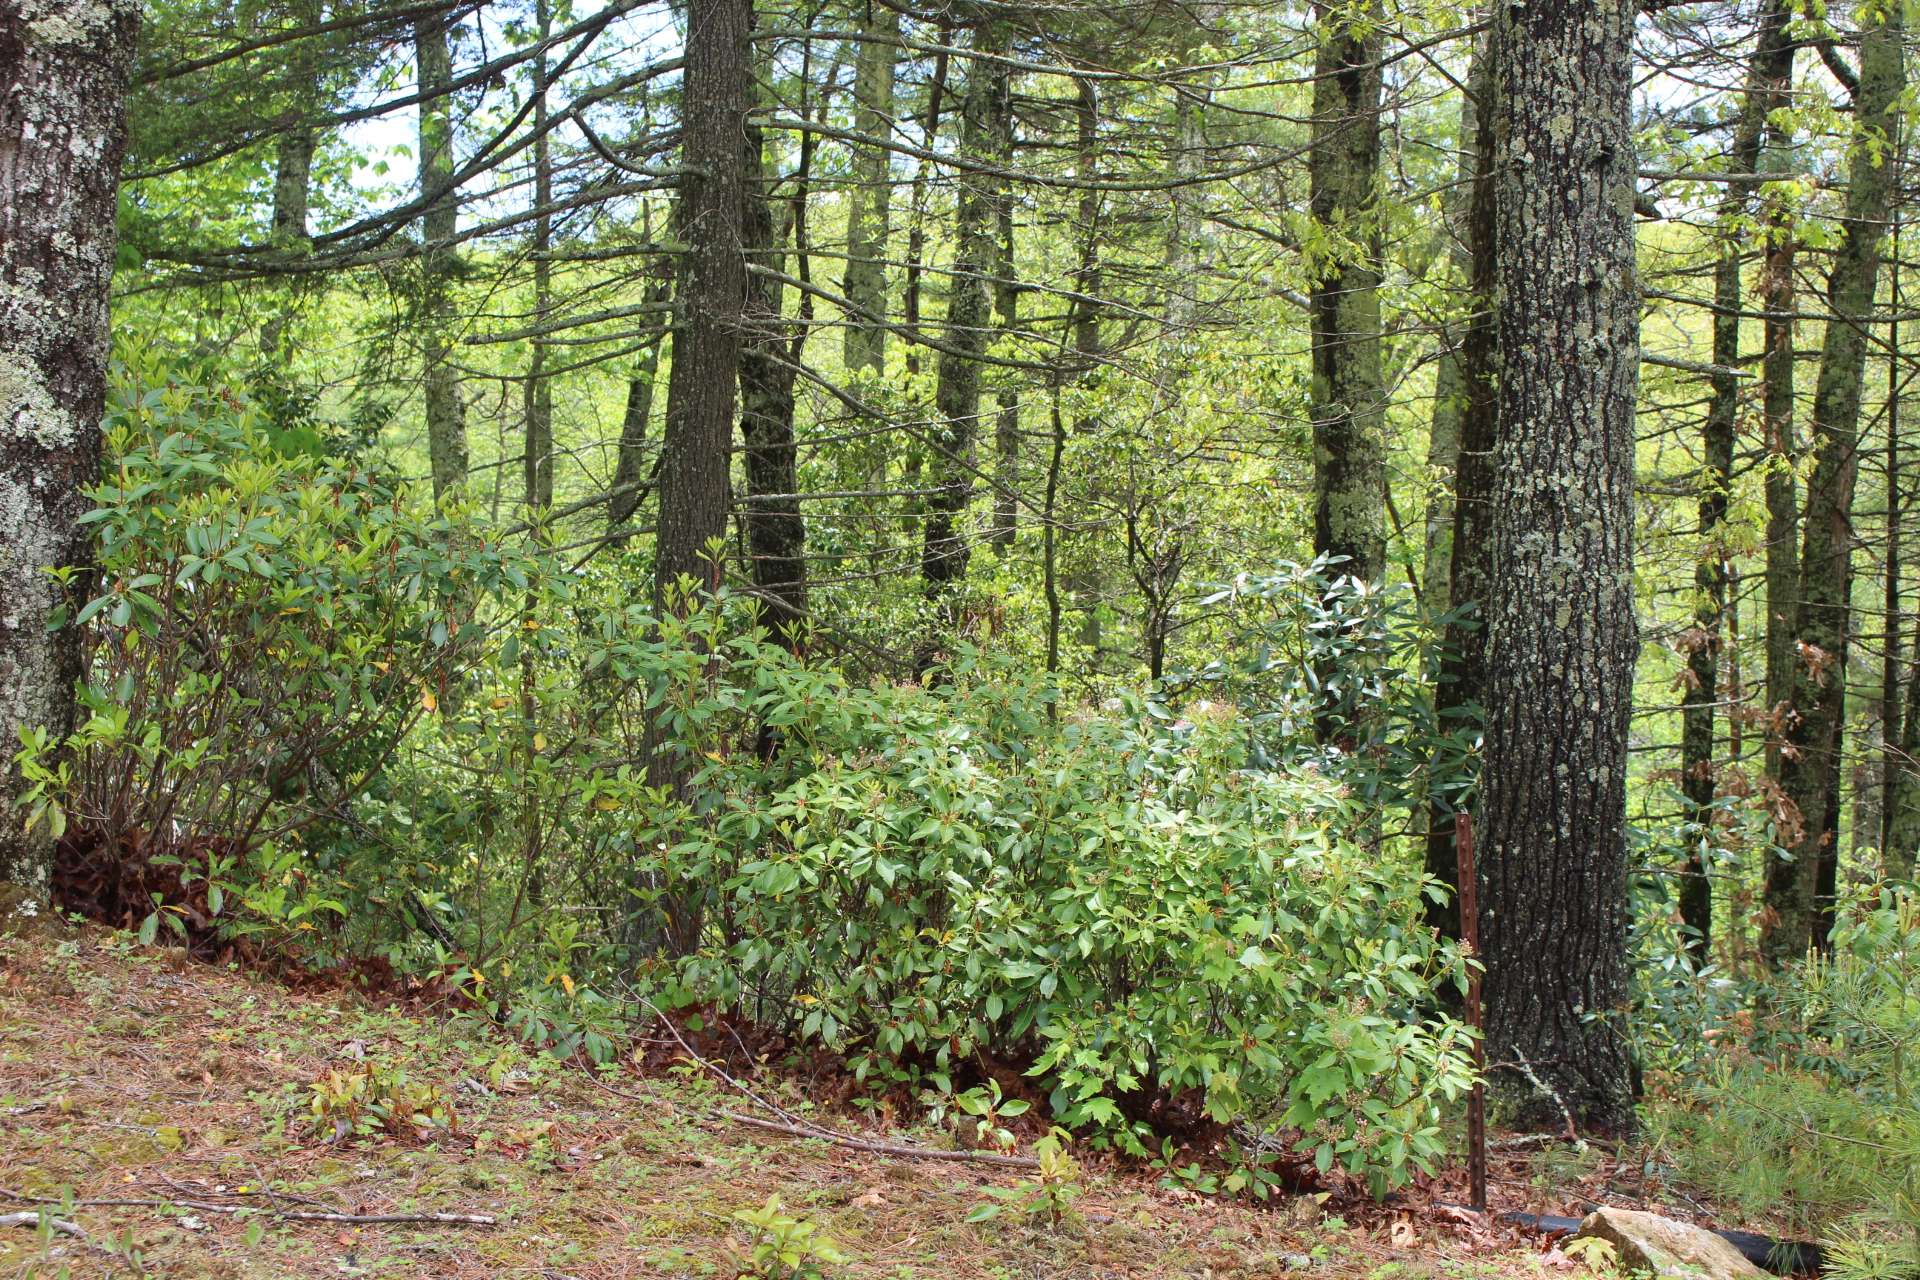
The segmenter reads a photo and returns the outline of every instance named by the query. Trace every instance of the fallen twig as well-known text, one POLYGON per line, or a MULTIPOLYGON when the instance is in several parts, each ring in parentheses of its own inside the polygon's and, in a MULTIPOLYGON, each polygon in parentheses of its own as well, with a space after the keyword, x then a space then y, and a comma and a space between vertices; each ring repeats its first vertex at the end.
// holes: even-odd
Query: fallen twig
POLYGON ((997 1166, 1030 1169, 1038 1168, 1038 1161, 1033 1158, 989 1152, 918 1147, 866 1140, 809 1125, 781 1123, 730 1111, 719 1111, 718 1115, 732 1122, 800 1137, 816 1139, 852 1149, 871 1153, 910 1159, 983 1163, 997 1166))
POLYGON ((55 1231, 82 1239, 86 1238, 86 1232, 73 1222, 55 1217, 44 1217, 37 1211, 0 1214, 0 1227, 39 1227, 43 1220, 55 1231))
MULTIPOLYGON (((234 1215, 256 1213, 284 1220, 328 1222, 355 1225, 414 1223, 490 1226, 497 1225, 497 1217, 486 1214, 423 1212, 419 1213, 357 1214, 328 1211, 299 1211, 244 1205, 218 1204, 196 1200, 149 1198, 115 1198, 72 1201, 76 1207, 139 1207, 189 1209, 197 1212, 234 1215)), ((0 1188, 0 1197, 26 1203, 63 1205, 67 1202, 25 1195, 7 1188, 0 1188)), ((16 1215, 6 1217, 29 1217, 37 1220, 38 1214, 16 1215)))

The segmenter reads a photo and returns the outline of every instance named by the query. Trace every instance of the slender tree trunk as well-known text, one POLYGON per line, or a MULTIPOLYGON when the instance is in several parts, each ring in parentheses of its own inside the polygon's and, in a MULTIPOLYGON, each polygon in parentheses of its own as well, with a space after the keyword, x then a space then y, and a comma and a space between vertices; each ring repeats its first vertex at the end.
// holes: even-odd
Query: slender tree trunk
POLYGON ((1494 33, 1502 85, 1495 114, 1499 325, 1499 421, 1488 610, 1487 727, 1483 781, 1482 934, 1486 966, 1489 1058, 1525 1066, 1498 1076, 1520 1124, 1559 1120, 1563 1104, 1583 1124, 1618 1133, 1633 1127, 1625 1033, 1627 889, 1625 834, 1626 747, 1637 636, 1631 585, 1639 294, 1632 217, 1635 165, 1630 124, 1632 0, 1538 0, 1529 6, 1497 6, 1494 33))
POLYGON ((741 346, 746 279, 742 235, 744 137, 749 71, 750 0, 691 0, 683 96, 683 151, 687 172, 679 191, 680 237, 685 244, 659 481, 659 527, 656 543, 655 604, 661 610, 673 606, 672 589, 686 576, 708 589, 718 586, 719 565, 708 544, 725 537, 728 512, 729 457, 741 346))
MULTIPOLYGON (((1079 241, 1079 259, 1073 278, 1077 297, 1069 310, 1076 370, 1082 387, 1090 387, 1100 364, 1102 351, 1100 295, 1103 289, 1102 249, 1102 195, 1091 184, 1080 191, 1074 229, 1079 241)), ((1101 609, 1104 592, 1101 557, 1095 547, 1069 572, 1070 589, 1081 615, 1080 638, 1097 670, 1104 646, 1101 609)), ((1100 151, 1099 119, 1100 101, 1094 80, 1076 77, 1076 177, 1088 183, 1098 180, 1100 151)), ((1083 440, 1094 434, 1098 421, 1084 412, 1073 419, 1072 435, 1083 440)), ((1083 498, 1097 502, 1106 495, 1089 491, 1083 498)), ((1098 477, 1090 477, 1089 484, 1098 485, 1098 477)))
MULTIPOLYGON (((1740 180, 1728 187, 1715 276, 1712 394, 1703 434, 1704 467, 1698 511, 1701 544, 1696 557, 1693 626, 1686 638, 1688 673, 1683 700, 1681 786, 1695 817, 1711 828, 1711 808, 1717 794, 1714 752, 1715 706, 1722 696, 1719 678, 1728 587, 1728 554, 1724 529, 1732 480, 1740 381, 1737 375, 1744 248, 1741 232, 1759 187, 1758 180, 1740 180)), ((1783 105, 1791 83, 1795 46, 1788 32, 1789 10, 1786 0, 1765 0, 1758 18, 1758 29, 1740 118, 1735 130, 1730 163, 1735 173, 1758 173, 1768 113, 1783 105)), ((1681 917, 1689 932, 1687 947, 1697 964, 1707 960, 1712 936, 1712 884, 1702 851, 1705 835, 1692 843, 1678 897, 1681 917)))
POLYGON ((1312 393, 1316 554, 1342 559, 1335 572, 1374 582, 1384 573, 1384 418, 1379 293, 1381 240, 1376 218, 1380 129, 1382 17, 1376 0, 1357 11, 1346 5, 1317 0, 1314 6, 1321 39, 1316 59, 1312 150, 1308 159, 1312 216, 1332 248, 1312 287, 1312 393))
MULTIPOLYGON (((1920 763, 1920 698, 1920 674, 1910 674, 1906 683, 1899 741, 1900 766, 1896 771, 1889 800, 1888 831, 1884 856, 1886 875, 1900 879, 1912 879, 1915 873, 1916 851, 1920 851, 1920 763)), ((1920 627, 1916 628, 1911 651, 1920 659, 1920 627)))
MULTIPOLYGON (((648 436, 650 431, 661 350, 667 336, 663 332, 647 341, 629 378, 608 512, 609 532, 617 531, 628 524, 645 495, 644 481, 648 436)), ((652 283, 646 296, 649 303, 656 305, 668 302, 672 294, 671 278, 663 278, 652 283)))
POLYGON ((1904 85, 1901 48, 1903 25, 1900 5, 1875 6, 1861 36, 1860 68, 1843 233, 1828 281, 1828 315, 1810 428, 1816 461, 1807 486, 1800 561, 1799 601, 1793 631, 1797 654, 1793 698, 1795 713, 1781 764, 1781 788, 1799 812, 1798 838, 1787 857, 1768 861, 1764 889, 1767 923, 1762 936, 1762 954, 1775 966, 1800 957, 1814 941, 1824 862, 1838 855, 1829 838, 1830 802, 1839 768, 1837 733, 1843 720, 1852 574, 1852 507, 1857 471, 1858 421, 1865 377, 1866 327, 1873 309, 1894 176, 1891 159, 1897 152, 1897 103, 1904 85))
POLYGON ((1768 720, 1765 742, 1766 774, 1777 786, 1783 757, 1784 719, 1793 701, 1793 630, 1799 579, 1799 519, 1795 461, 1795 366, 1797 358, 1794 327, 1796 232, 1784 199, 1774 198, 1766 222, 1767 250, 1757 294, 1764 310, 1763 423, 1767 453, 1764 489, 1766 512, 1764 581, 1766 662, 1764 678, 1768 720))
MULTIPOLYGON (((690 0, 681 111, 683 168, 677 206, 677 238, 687 247, 680 260, 673 356, 657 485, 659 497, 652 604, 660 615, 688 613, 697 606, 700 593, 718 590, 728 517, 730 462, 747 282, 741 221, 746 190, 744 142, 750 84, 751 0, 690 0)), ((677 956, 697 947, 705 920, 703 904, 695 894, 675 894, 663 901, 659 930, 643 941, 677 956)), ((684 799, 689 779, 682 758, 657 717, 648 723, 648 783, 684 799)))
MULTIPOLYGON (((932 439, 935 471, 923 529, 922 578, 928 598, 939 607, 941 626, 949 639, 958 621, 957 591, 969 563, 968 539, 959 523, 973 491, 974 449, 981 403, 981 357, 985 354, 989 312, 988 281, 993 268, 996 213, 1001 184, 995 175, 969 169, 960 171, 954 230, 956 250, 944 330, 944 347, 936 362, 936 407, 938 423, 932 439)), ((1005 109, 1009 82, 1005 66, 977 60, 969 72, 964 109, 961 155, 975 160, 996 159, 999 113, 1005 109)), ((989 53, 1000 51, 997 23, 985 23, 976 31, 976 48, 989 53)))
MULTIPOLYGON (((916 338, 920 335, 922 282, 924 266, 928 164, 923 161, 916 166, 911 188, 907 254, 903 304, 904 323, 908 333, 916 338)), ((922 147, 929 151, 935 150, 949 67, 949 56, 945 51, 936 53, 920 127, 922 147)), ((919 344, 913 341, 906 352, 906 368, 909 375, 917 374, 921 366, 919 344)), ((944 46, 950 43, 951 32, 943 27, 940 43, 944 46)))
MULTIPOLYGON (((994 517, 989 540, 1002 552, 1014 545, 1017 528, 1021 471, 1020 390, 1013 370, 1003 370, 996 392, 997 411, 995 432, 994 517)), ((1019 323, 1015 225, 1012 200, 999 201, 997 253, 993 294, 998 333, 1011 340, 1017 333, 1019 323)), ((1001 135, 995 150, 1010 163, 1014 153, 1014 118, 1010 108, 1001 113, 1001 135)))
MULTIPOLYGON (((1481 104, 1470 139, 1463 139, 1465 176, 1470 182, 1464 237, 1468 259, 1468 312, 1460 345, 1458 445, 1453 467, 1448 596, 1452 613, 1445 629, 1435 688, 1436 721, 1446 733, 1471 732, 1485 702, 1485 604, 1490 573, 1497 408, 1495 382, 1499 314, 1494 302, 1498 261, 1495 251, 1497 189, 1493 177, 1495 107, 1499 88, 1489 35, 1480 42, 1470 74, 1470 87, 1481 104)), ((1457 890, 1454 811, 1468 803, 1466 797, 1438 797, 1430 807, 1426 860, 1427 875, 1457 890)), ((1427 920, 1444 938, 1460 937, 1458 905, 1451 893, 1444 902, 1427 901, 1427 920)))
POLYGON ((71 729, 82 662, 81 633, 71 625, 54 629, 63 616, 70 617, 92 592, 91 542, 79 520, 90 506, 82 491, 99 480, 102 418, 109 347, 108 302, 115 248, 117 184, 125 138, 125 92, 140 16, 139 3, 47 0, 31 6, 0 0, 0 292, 8 301, 0 310, 0 744, 0 881, 15 884, 36 905, 46 904, 50 889, 52 839, 45 823, 30 830, 18 804, 22 783, 9 762, 26 734, 44 734, 57 745, 71 729), (58 567, 78 569, 63 585, 49 573, 58 567))
POLYGON ((847 249, 844 295, 852 305, 847 316, 843 342, 843 361, 848 375, 883 372, 887 329, 872 318, 887 315, 887 273, 885 259, 889 243, 891 200, 891 153, 884 144, 894 133, 895 73, 901 35, 901 18, 898 10, 871 0, 861 33, 867 38, 858 51, 855 73, 855 130, 874 140, 855 147, 848 200, 847 249))
POLYGON ((1889 302, 1894 317, 1889 323, 1887 368, 1885 466, 1886 543, 1883 606, 1884 645, 1880 705, 1880 757, 1875 789, 1878 798, 1877 825, 1869 839, 1884 854, 1890 849, 1901 762, 1898 746, 1905 732, 1901 694, 1902 644, 1902 483, 1903 461, 1900 445, 1901 334, 1898 316, 1902 306, 1899 207, 1895 205, 1890 254, 1891 294, 1889 302))
MULTIPOLYGON (((1426 510, 1422 578, 1423 603, 1428 617, 1441 618, 1451 609, 1455 471, 1459 461, 1461 425, 1469 404, 1462 333, 1444 333, 1436 369, 1427 459, 1430 495, 1426 510)), ((1470 324, 1482 305, 1471 290, 1475 254, 1472 239, 1472 198, 1475 184, 1484 168, 1478 144, 1479 122, 1477 97, 1485 92, 1483 67, 1487 66, 1487 33, 1475 37, 1467 91, 1461 95, 1459 119, 1460 156, 1456 181, 1443 196, 1453 277, 1461 281, 1469 310, 1461 319, 1462 326, 1470 324)))
MULTIPOLYGON (((317 133, 312 127, 302 124, 289 128, 279 136, 275 153, 271 237, 276 250, 283 253, 301 253, 310 247, 309 220, 311 169, 317 146, 317 133)), ((291 307, 284 300, 262 327, 261 344, 263 353, 271 359, 280 354, 291 307)))
MULTIPOLYGON (((762 275, 747 276, 746 328, 739 373, 747 500, 743 515, 751 578, 757 590, 760 617, 787 649, 797 648, 806 607, 805 589, 804 526, 798 499, 797 453, 794 440, 795 360, 790 359, 788 326, 783 319, 783 287, 762 275)), ((769 166, 763 130, 754 122, 747 127, 742 232, 746 255, 752 266, 782 266, 772 193, 777 178, 769 166)))
MULTIPOLYGON (((541 335, 531 338, 532 355, 525 384, 524 405, 525 436, 523 466, 525 503, 535 514, 552 508, 554 492, 551 382, 545 373, 546 343, 541 335)), ((545 211, 552 203, 553 191, 547 100, 547 62, 544 53, 536 56, 533 122, 536 138, 534 145, 535 207, 543 211, 536 216, 533 235, 534 312, 536 328, 547 320, 552 304, 551 267, 552 219, 545 211)), ((547 0, 535 0, 537 34, 542 43, 551 35, 551 14, 547 0)))
POLYGON ((459 200, 452 188, 454 169, 449 18, 438 12, 416 19, 414 30, 419 92, 436 95, 420 103, 418 133, 419 187, 422 198, 431 201, 422 218, 422 235, 427 247, 421 261, 423 388, 431 472, 436 500, 464 486, 468 475, 468 449, 459 374, 451 362, 453 317, 452 289, 458 269, 457 255, 451 243, 457 231, 459 200))

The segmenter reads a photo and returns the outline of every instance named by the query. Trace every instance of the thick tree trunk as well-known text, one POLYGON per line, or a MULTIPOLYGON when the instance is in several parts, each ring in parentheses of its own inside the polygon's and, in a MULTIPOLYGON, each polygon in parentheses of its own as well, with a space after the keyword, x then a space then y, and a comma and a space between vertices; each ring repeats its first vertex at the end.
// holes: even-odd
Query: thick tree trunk
POLYGON ((1309 166, 1311 212, 1329 249, 1312 289, 1312 407, 1315 473, 1315 552, 1343 559, 1334 572, 1377 581, 1384 569, 1384 416, 1380 337, 1380 235, 1375 212, 1379 162, 1382 22, 1377 0, 1356 13, 1348 6, 1318 0, 1314 6, 1321 40, 1316 59, 1312 149, 1309 166))
POLYGON ((82 491, 99 480, 102 417, 109 346, 108 303, 115 248, 117 184, 125 137, 125 91, 141 11, 135 1, 44 0, 30 5, 0 0, 0 292, 7 300, 0 308, 0 744, 0 880, 17 885, 39 904, 49 897, 52 841, 44 823, 30 832, 18 803, 21 783, 10 762, 25 733, 44 733, 56 743, 71 729, 82 654, 78 629, 52 627, 90 595, 90 542, 79 520, 90 506, 82 491), (62 587, 48 571, 69 566, 80 570, 62 587))
MULTIPOLYGON (((1693 626, 1687 637, 1688 676, 1683 699, 1681 769, 1682 788, 1696 819, 1709 823, 1717 791, 1714 752, 1715 706, 1722 694, 1719 678, 1728 587, 1728 555, 1724 529, 1732 480, 1740 381, 1738 375, 1744 227, 1759 186, 1757 179, 1731 183, 1722 212, 1722 237, 1715 269, 1712 394, 1703 432, 1703 476, 1697 513, 1701 545, 1697 553, 1693 626)), ((1791 82, 1795 45, 1788 32, 1789 8, 1785 0, 1764 0, 1730 161, 1733 172, 1751 175, 1759 170, 1763 138, 1770 111, 1785 105, 1791 82)), ((1712 937, 1712 884, 1699 839, 1692 843, 1678 897, 1680 915, 1689 932, 1687 947, 1697 963, 1706 961, 1712 937)))
MULTIPOLYGON (((1497 358, 1498 313, 1494 303, 1498 259, 1495 250, 1497 189, 1493 179, 1494 107, 1499 89, 1488 35, 1476 51, 1469 85, 1482 105, 1470 138, 1463 139, 1463 176, 1471 182, 1463 236, 1468 260, 1468 312, 1459 352, 1457 447, 1453 463, 1451 527, 1448 562, 1448 601, 1453 614, 1446 627, 1435 687, 1436 721, 1449 733, 1467 729, 1485 704, 1485 609, 1492 540, 1493 452, 1496 440, 1495 362, 1497 358)), ((1458 888, 1452 803, 1437 801, 1430 808, 1426 858, 1426 873, 1444 884, 1458 888)), ((1446 938, 1459 938, 1458 905, 1451 894, 1445 902, 1427 901, 1427 921, 1446 938)))
POLYGON ((656 542, 655 605, 668 609, 673 588, 686 576, 707 589, 718 586, 719 565, 708 544, 725 537, 728 512, 729 457, 740 359, 746 280, 742 243, 743 143, 749 74, 750 0, 692 0, 683 97, 683 155, 686 170, 679 193, 679 236, 685 244, 659 481, 659 527, 656 542))
POLYGON ((857 55, 855 74, 855 129, 872 140, 855 147, 848 200, 847 253, 844 294, 850 304, 843 341, 843 361, 848 375, 884 371, 886 327, 873 318, 887 315, 887 274, 885 259, 889 243, 891 200, 891 153, 884 144, 892 138, 895 95, 895 67, 901 34, 901 16, 893 7, 871 2, 861 32, 866 38, 857 55))
MULTIPOLYGON (((986 352, 989 316, 989 279, 995 262, 994 236, 1001 181, 991 174, 969 169, 960 171, 954 230, 956 248, 943 335, 944 347, 936 361, 936 425, 933 435, 933 493, 926 506, 921 567, 925 593, 938 607, 941 626, 949 639, 957 620, 957 593, 969 560, 968 538, 960 523, 973 491, 974 456, 981 402, 981 358, 986 352)), ((1008 74, 1004 66, 979 60, 970 68, 963 110, 962 156, 978 161, 996 159, 999 113, 1007 109, 1008 74)), ((975 47, 990 53, 1000 50, 994 24, 979 27, 975 47)))
POLYGON ((1806 490, 1800 562, 1799 602, 1792 632, 1798 657, 1793 688, 1793 718, 1779 770, 1783 792, 1799 811, 1798 838, 1787 857, 1769 860, 1765 878, 1766 927, 1762 935, 1762 954, 1774 966, 1799 958, 1815 940, 1821 882, 1833 878, 1823 865, 1838 854, 1829 836, 1832 801, 1840 765, 1837 748, 1843 715, 1852 572, 1852 508, 1857 470, 1858 421, 1865 377, 1866 327, 1873 309, 1894 174, 1898 124, 1897 103, 1903 88, 1901 6, 1876 6, 1861 36, 1860 68, 1843 233, 1828 281, 1828 319, 1810 423, 1815 462, 1806 490))
POLYGON ((445 13, 435 13, 416 19, 414 30, 419 91, 438 95, 420 103, 418 119, 419 189, 423 199, 433 200, 422 217, 422 236, 426 246, 421 263, 422 287, 421 315, 424 401, 431 473, 436 500, 464 486, 468 475, 468 449, 459 374, 451 361, 453 314, 452 289, 459 265, 451 243, 457 231, 459 200, 451 185, 454 171, 449 24, 445 13))
POLYGON ((1630 124, 1631 0, 1539 0, 1495 9, 1496 52, 1503 83, 1495 112, 1500 380, 1488 633, 1481 901, 1490 1059, 1525 1066, 1497 1076, 1521 1124, 1558 1121, 1564 1105, 1583 1124, 1618 1133, 1633 1127, 1625 1030, 1627 890, 1625 835, 1626 746, 1637 635, 1631 586, 1639 299, 1633 225, 1635 165, 1630 124))

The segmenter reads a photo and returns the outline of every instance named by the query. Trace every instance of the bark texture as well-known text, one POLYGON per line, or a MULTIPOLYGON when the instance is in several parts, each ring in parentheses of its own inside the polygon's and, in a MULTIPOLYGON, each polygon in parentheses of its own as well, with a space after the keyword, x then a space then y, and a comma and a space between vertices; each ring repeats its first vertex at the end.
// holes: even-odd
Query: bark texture
POLYGON ((748 37, 751 24, 750 0, 691 0, 683 90, 683 153, 687 174, 680 187, 679 234, 688 248, 683 258, 659 481, 659 524, 656 542, 655 604, 668 607, 671 587, 685 575, 708 587, 717 586, 718 565, 708 544, 725 536, 728 512, 729 458, 741 348, 746 277, 742 243, 743 144, 749 75, 748 37))
POLYGON ((1312 289, 1312 391, 1316 553, 1345 559, 1336 572, 1376 581, 1384 570, 1384 413, 1380 334, 1380 236, 1375 214, 1379 167, 1382 21, 1377 0, 1359 8, 1322 1, 1314 6, 1321 39, 1316 59, 1309 180, 1311 211, 1329 252, 1312 289))
POLYGON ((1625 1034, 1627 889, 1625 839, 1626 745, 1637 634, 1631 589, 1638 290, 1633 225, 1635 163, 1630 126, 1631 0, 1539 0, 1495 10, 1496 55, 1503 80, 1495 112, 1499 334, 1499 428, 1492 509, 1481 901, 1490 1059, 1526 1065, 1495 1076, 1521 1125, 1559 1121, 1563 1104, 1584 1125, 1617 1133, 1633 1124, 1625 1034))
POLYGON ((452 242, 457 232, 458 198, 452 187, 454 169, 451 82, 450 28, 446 13, 433 13, 416 20, 414 31, 419 92, 436 95, 420 103, 418 128, 419 186, 422 198, 432 201, 422 218, 423 255, 421 316, 424 400, 431 472, 436 500, 466 485, 469 460, 460 377, 451 360, 453 316, 453 286, 459 266, 452 242))
POLYGON ((115 247, 117 183, 125 141, 125 93, 141 8, 132 0, 0 0, 0 745, 0 881, 12 882, 43 904, 49 895, 52 843, 44 824, 29 834, 17 802, 21 783, 10 761, 27 729, 63 738, 71 727, 82 654, 77 630, 49 628, 90 594, 90 542, 78 521, 90 505, 80 491, 98 480, 109 337, 108 302, 115 247), (62 587, 49 572, 62 567, 82 568, 62 587))
POLYGON ((1762 953, 1772 965, 1798 959, 1816 940, 1816 923, 1822 914, 1821 885, 1832 883, 1839 769, 1839 736, 1844 715, 1846 653, 1851 623, 1852 507, 1858 468, 1858 428, 1867 353, 1866 327, 1873 309, 1893 183, 1898 124, 1897 103, 1904 85, 1901 46, 1904 25, 1899 4, 1862 9, 1868 20, 1861 34, 1860 69, 1842 236, 1828 280, 1828 313, 1810 426, 1810 443, 1816 455, 1805 493, 1797 609, 1794 613, 1793 712, 1779 766, 1784 796, 1799 810, 1799 824, 1788 856, 1767 863, 1762 953))
MULTIPOLYGON (((794 421, 798 337, 791 337, 783 317, 783 286, 763 275, 750 275, 746 283, 745 336, 740 362, 741 423, 747 492, 743 515, 751 578, 757 591, 760 618, 788 649, 798 647, 800 623, 806 612, 804 522, 800 512, 794 421)), ((754 125, 746 130, 744 205, 742 219, 744 250, 750 262, 780 270, 783 265, 772 192, 776 177, 768 164, 763 130, 754 125)))

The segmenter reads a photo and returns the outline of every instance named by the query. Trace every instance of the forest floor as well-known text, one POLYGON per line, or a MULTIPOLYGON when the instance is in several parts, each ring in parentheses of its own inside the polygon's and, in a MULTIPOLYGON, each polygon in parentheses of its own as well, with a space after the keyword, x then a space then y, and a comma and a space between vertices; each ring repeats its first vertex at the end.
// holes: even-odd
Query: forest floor
MULTIPOLYGON (((721 1116, 751 1105, 702 1072, 684 1069, 597 1079, 578 1067, 522 1051, 490 1028, 384 1006, 347 991, 294 991, 267 978, 89 927, 51 940, 0 939, 0 1215, 28 1211, 47 1199, 84 1237, 32 1222, 0 1229, 0 1276, 364 1277, 545 1277, 554 1280, 751 1274, 751 1228, 734 1216, 779 1197, 786 1215, 833 1239, 846 1261, 823 1267, 827 1276, 993 1278, 1320 1276, 1372 1280, 1553 1276, 1582 1268, 1539 1238, 1465 1225, 1433 1205, 1435 1191, 1387 1206, 1300 1197, 1255 1206, 1166 1189, 1144 1168, 1089 1162, 1080 1195, 1060 1224, 1010 1211, 981 1224, 966 1221, 992 1186, 1012 1187, 1029 1174, 980 1164, 901 1159, 760 1130, 721 1116), (331 1137, 312 1112, 316 1082, 342 1097, 364 1087, 440 1116, 437 1135, 331 1137), (484 1214, 492 1224, 295 1219, 297 1215, 484 1214)), ((1504 1207, 1566 1213, 1593 1188, 1558 1191, 1522 1158, 1505 1160, 1496 1187, 1504 1207)), ((842 1133, 862 1126, 858 1117, 835 1118, 842 1133)))

